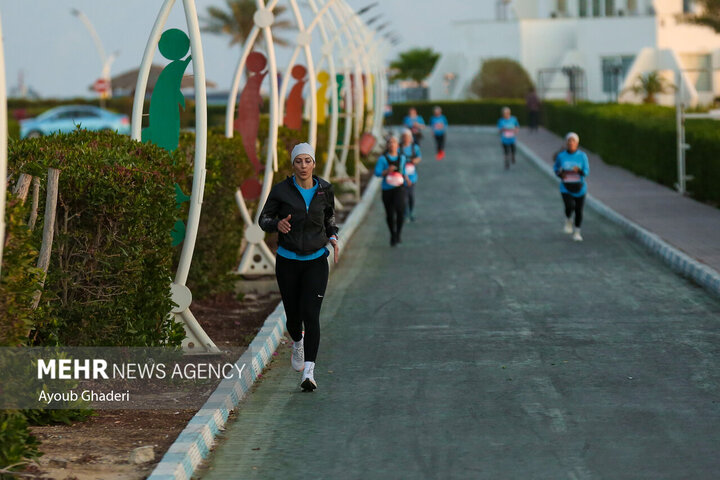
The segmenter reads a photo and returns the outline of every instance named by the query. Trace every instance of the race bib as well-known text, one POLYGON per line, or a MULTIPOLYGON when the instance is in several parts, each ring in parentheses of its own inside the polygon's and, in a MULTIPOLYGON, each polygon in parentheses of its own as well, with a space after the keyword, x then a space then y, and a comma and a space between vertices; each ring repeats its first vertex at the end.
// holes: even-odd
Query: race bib
POLYGON ((416 168, 414 164, 410 163, 407 163, 405 168, 406 172, 407 175, 411 175, 415 174, 416 170, 416 168))
POLYGON ((444 130, 444 123, 440 122, 438 122, 434 124, 434 129, 438 131, 444 130))
POLYGON ((565 183, 577 183, 581 182, 581 176, 579 173, 572 171, 565 171, 562 175, 562 181, 565 183))
POLYGON ((515 132, 514 130, 504 129, 502 135, 506 138, 514 138, 515 136, 515 132))
POLYGON ((398 172, 393 172, 389 174, 385 177, 385 179, 386 183, 394 187, 398 187, 404 184, 404 179, 402 175, 398 172))

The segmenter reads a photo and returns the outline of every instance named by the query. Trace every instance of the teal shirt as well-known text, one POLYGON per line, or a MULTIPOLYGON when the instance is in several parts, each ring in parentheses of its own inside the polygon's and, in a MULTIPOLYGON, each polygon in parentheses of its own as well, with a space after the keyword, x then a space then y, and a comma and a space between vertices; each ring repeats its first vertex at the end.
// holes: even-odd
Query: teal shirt
MULTIPOLYGON (((311 254, 301 255, 279 246, 277 250, 277 254, 288 259, 306 261, 313 260, 329 253, 325 247, 322 248, 311 254)), ((309 207, 310 203, 318 188, 318 184, 316 180, 311 188, 306 189, 300 186, 296 181, 293 175, 293 182, 294 184, 301 194, 306 205, 306 212, 309 207)))

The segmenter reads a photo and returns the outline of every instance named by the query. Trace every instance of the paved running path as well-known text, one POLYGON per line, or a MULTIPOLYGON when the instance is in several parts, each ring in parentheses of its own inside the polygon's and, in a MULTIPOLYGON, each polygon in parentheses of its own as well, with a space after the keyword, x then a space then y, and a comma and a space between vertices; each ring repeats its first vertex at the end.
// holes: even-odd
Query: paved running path
POLYGON ((391 249, 379 198, 333 274, 323 310, 321 350, 316 375, 320 389, 311 394, 298 392, 299 375, 289 367, 289 349, 286 345, 228 427, 201 478, 207 479, 272 479, 705 479, 716 478, 720 468, 720 302, 672 271, 616 227, 588 210, 583 243, 577 245, 562 233, 562 203, 556 186, 522 157, 509 173, 502 170, 501 151, 494 134, 450 133, 446 161, 434 161, 430 142, 426 142, 418 194, 417 222, 407 225, 401 246, 391 249))
MULTIPOLYGON (((702 203, 680 195, 674 190, 634 174, 620 167, 606 164, 597 154, 589 153, 591 172, 588 182, 591 194, 622 215, 657 235, 670 244, 720 273, 720 209, 702 203)), ((551 165, 554 154, 563 146, 563 140, 558 136, 542 128, 536 133, 531 133, 523 127, 520 140, 551 165)), ((692 190, 692 182, 688 182, 688 188, 692 190)), ((673 150, 669 155, 676 155, 673 150)))

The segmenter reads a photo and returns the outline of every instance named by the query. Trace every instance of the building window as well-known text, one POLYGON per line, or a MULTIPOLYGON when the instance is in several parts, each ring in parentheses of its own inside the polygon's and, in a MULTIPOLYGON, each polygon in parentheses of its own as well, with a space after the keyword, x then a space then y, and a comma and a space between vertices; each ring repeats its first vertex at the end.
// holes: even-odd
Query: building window
POLYGON ((627 6, 628 14, 632 15, 636 15, 639 13, 638 10, 638 4, 637 0, 627 0, 627 6))
POLYGON ((611 56, 611 57, 602 57, 603 92, 615 97, 619 92, 620 88, 625 80, 627 74, 635 59, 635 56, 611 56))
POLYGON ((557 0, 557 12, 562 16, 566 16, 568 12, 567 9, 567 0, 557 0))
POLYGON ((605 15, 608 16, 614 16, 615 14, 615 1, 613 0, 605 0, 605 15))
POLYGON ((586 0, 580 0, 579 9, 579 16, 582 17, 588 17, 588 5, 586 0))

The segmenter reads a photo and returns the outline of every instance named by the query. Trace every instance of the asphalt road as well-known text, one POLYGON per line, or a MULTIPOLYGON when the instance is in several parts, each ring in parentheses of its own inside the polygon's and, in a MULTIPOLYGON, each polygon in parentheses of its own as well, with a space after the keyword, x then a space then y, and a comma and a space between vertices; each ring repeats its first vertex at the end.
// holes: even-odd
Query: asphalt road
POLYGON ((316 372, 319 389, 313 393, 299 392, 300 375, 289 368, 289 348, 285 345, 228 427, 201 478, 208 479, 256 478, 261 479, 712 479, 720 477, 720 301, 673 272, 616 227, 587 210, 582 243, 574 243, 562 230, 564 220, 558 188, 521 157, 510 171, 503 171, 501 150, 495 135, 469 132, 449 135, 446 161, 436 162, 429 141, 424 144, 425 159, 419 168, 417 222, 406 225, 402 245, 391 249, 379 198, 331 277, 322 316, 322 337, 316 372))

